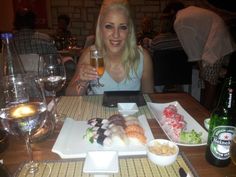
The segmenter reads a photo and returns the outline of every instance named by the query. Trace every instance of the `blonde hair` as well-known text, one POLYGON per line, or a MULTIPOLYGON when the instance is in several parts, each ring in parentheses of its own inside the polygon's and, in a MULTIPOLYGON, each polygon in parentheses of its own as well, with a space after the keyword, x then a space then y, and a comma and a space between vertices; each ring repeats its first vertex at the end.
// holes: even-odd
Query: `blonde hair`
POLYGON ((123 10, 128 19, 128 28, 129 32, 128 37, 125 44, 125 49, 122 55, 122 65, 124 66, 127 78, 129 79, 129 73, 132 68, 137 76, 138 63, 139 65, 140 59, 140 55, 138 49, 137 43, 136 42, 136 38, 134 26, 131 16, 129 8, 128 1, 126 0, 104 0, 102 5, 100 11, 97 22, 96 31, 96 39, 95 44, 97 48, 103 49, 106 54, 106 50, 104 44, 103 38, 101 35, 101 31, 100 29, 102 20, 110 10, 119 9, 123 10))

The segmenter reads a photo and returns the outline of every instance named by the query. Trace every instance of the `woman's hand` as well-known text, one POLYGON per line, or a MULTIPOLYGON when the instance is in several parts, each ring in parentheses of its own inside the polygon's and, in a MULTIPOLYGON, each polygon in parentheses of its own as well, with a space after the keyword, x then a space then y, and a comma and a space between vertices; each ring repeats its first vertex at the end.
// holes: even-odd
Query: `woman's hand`
POLYGON ((79 67, 79 74, 78 72, 76 80, 85 81, 95 80, 99 77, 98 76, 97 72, 95 68, 88 64, 80 64, 79 67))
POLYGON ((94 80, 95 80, 99 77, 98 76, 96 69, 90 65, 90 49, 86 47, 80 57, 79 62, 77 65, 76 71, 68 86, 66 90, 66 95, 84 95, 86 94, 89 81, 94 80))

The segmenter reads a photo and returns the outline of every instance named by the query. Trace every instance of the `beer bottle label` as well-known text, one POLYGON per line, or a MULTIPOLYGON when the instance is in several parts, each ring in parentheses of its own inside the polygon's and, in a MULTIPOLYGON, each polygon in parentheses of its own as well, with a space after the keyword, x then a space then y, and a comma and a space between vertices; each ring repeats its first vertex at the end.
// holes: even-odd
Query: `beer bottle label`
POLYGON ((232 126, 218 126, 213 129, 212 137, 212 141, 210 147, 211 152, 214 157, 220 160, 227 160, 229 157, 230 159, 229 151, 230 145, 232 138, 233 133, 234 131, 234 127, 232 126))

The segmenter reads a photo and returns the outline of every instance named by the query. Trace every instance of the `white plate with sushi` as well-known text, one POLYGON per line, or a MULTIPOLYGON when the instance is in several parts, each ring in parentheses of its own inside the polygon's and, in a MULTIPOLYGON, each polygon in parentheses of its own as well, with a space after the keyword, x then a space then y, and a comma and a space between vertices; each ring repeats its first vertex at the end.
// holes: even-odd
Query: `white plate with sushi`
MULTIPOLYGON (((175 101, 174 102, 164 103, 150 103, 152 102, 147 103, 149 109, 163 130, 169 139, 179 145, 184 146, 199 146, 206 145, 207 141, 208 134, 206 130, 190 115, 186 112, 180 104, 179 102, 175 101), (170 127, 170 125, 168 121, 167 123, 165 118, 164 120, 164 110, 171 105, 176 108, 178 115, 181 115, 182 119, 183 119, 182 122, 184 125, 181 130, 178 131, 180 132, 185 132, 189 133, 193 131, 193 132, 197 134, 198 138, 202 141, 196 143, 188 142, 184 142, 180 140, 180 133, 176 133, 176 129, 178 130, 178 128, 173 127, 177 125, 170 127)), ((178 127, 181 127, 181 121, 178 127)))
MULTIPOLYGON (((146 149, 145 145, 131 144, 129 144, 125 146, 120 146, 116 143, 113 144, 115 145, 109 146, 103 146, 97 143, 96 142, 92 143, 83 138, 85 137, 84 136, 86 131, 89 127, 87 121, 77 121, 73 119, 69 118, 67 118, 64 122, 63 126, 52 149, 52 152, 57 153, 62 159, 75 158, 85 158, 88 151, 111 150, 117 151, 119 156, 145 155, 146 153, 146 149)), ((138 117, 140 124, 144 130, 144 132, 148 142, 154 138, 146 118, 144 115, 142 115, 138 117)))

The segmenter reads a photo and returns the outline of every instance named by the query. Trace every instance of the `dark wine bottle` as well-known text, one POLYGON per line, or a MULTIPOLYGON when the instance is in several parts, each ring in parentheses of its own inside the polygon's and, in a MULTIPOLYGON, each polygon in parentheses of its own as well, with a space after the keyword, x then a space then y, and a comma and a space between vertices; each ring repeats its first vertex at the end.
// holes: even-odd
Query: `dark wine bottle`
POLYGON ((208 135, 208 139, 205 156, 207 161, 211 164, 215 166, 222 167, 227 166, 230 162, 230 157, 229 152, 230 144, 235 126, 235 121, 234 123, 235 115, 235 108, 236 110, 235 103, 235 84, 232 80, 232 77, 230 77, 225 80, 218 103, 211 115, 210 124, 208 135))

